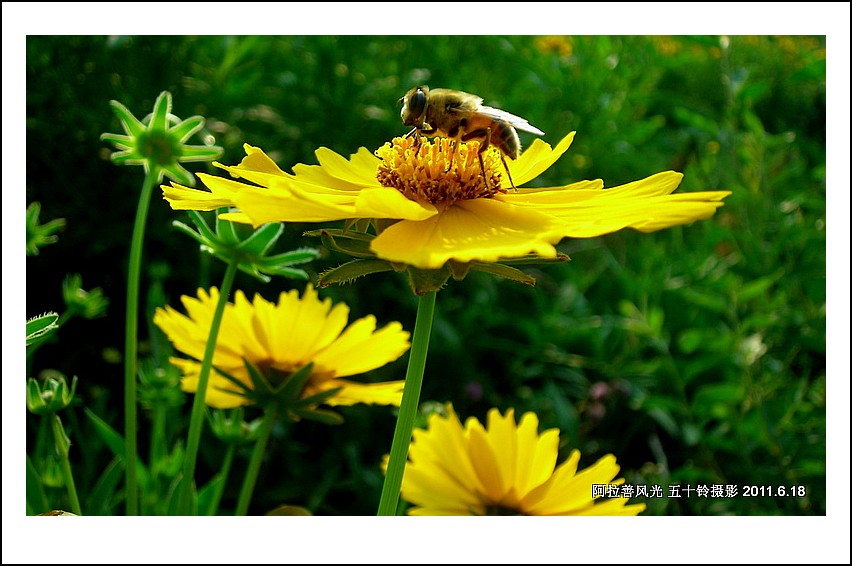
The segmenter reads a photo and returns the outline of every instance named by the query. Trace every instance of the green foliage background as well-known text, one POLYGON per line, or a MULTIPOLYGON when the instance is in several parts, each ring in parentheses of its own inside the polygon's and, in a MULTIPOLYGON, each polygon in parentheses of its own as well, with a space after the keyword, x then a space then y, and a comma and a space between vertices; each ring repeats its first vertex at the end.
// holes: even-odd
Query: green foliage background
MULTIPOLYGON (((116 99, 141 117, 162 90, 171 91, 178 117, 200 114, 208 119, 206 133, 227 150, 222 163, 238 163, 244 142, 261 147, 287 171, 295 163, 316 163, 313 151, 322 145, 346 155, 404 133, 396 101, 409 88, 420 83, 475 92, 489 104, 528 118, 552 145, 572 129, 579 132, 570 151, 535 183, 546 185, 601 177, 609 187, 672 168, 686 174, 679 191, 731 190, 723 208, 710 220, 648 235, 627 231, 589 240, 566 240, 559 246, 573 261, 531 271, 539 280, 535 289, 474 274, 439 293, 422 401, 452 402, 460 416, 483 418, 490 407, 538 412, 543 428, 559 427, 564 451, 580 448, 584 467, 608 452, 616 455, 628 484, 720 484, 805 487, 806 497, 648 498, 648 515, 821 515, 826 513, 826 182, 826 54, 824 37, 606 37, 462 36, 128 37, 28 36, 27 41, 26 202, 41 201, 43 222, 62 217, 68 222, 58 241, 27 261, 27 316, 61 308, 60 282, 66 273, 81 273, 87 287, 102 287, 112 303, 107 318, 74 321, 38 353, 30 375, 52 368, 77 377, 80 403, 121 431, 123 316, 127 254, 142 172, 113 166, 99 134, 120 131, 107 102, 116 99)), ((358 406, 344 409, 345 425, 334 427, 306 422, 276 428, 250 511, 260 514, 282 504, 301 505, 320 515, 374 515, 383 478, 378 463, 390 447, 394 415, 388 408, 358 406)), ((223 267, 200 257, 194 245, 169 227, 172 220, 186 218, 158 198, 151 205, 145 248, 148 310, 220 281, 223 267)), ((396 319, 412 330, 416 303, 403 278, 387 273, 322 292, 352 306, 352 319, 374 313, 382 324, 396 319)), ((120 498, 87 507, 100 488, 111 455, 78 405, 70 413, 71 452, 84 513, 122 513, 120 498)), ((214 437, 204 437, 197 479, 201 485, 218 469, 223 448, 214 437)), ((237 287, 270 298, 300 283, 279 279, 265 286, 238 275, 237 287)), ((166 344, 149 326, 142 330, 142 353, 163 360, 166 344)), ((222 511, 232 509, 247 458, 239 453, 222 511)), ((184 438, 190 398, 167 421, 174 441, 184 438)), ((289 225, 281 250, 308 244, 301 225, 289 225)), ((368 376, 385 380, 404 376, 405 358, 368 376)), ((315 273, 340 263, 343 258, 328 254, 310 266, 315 273)), ((143 419, 140 441, 144 459, 149 424, 143 419)))

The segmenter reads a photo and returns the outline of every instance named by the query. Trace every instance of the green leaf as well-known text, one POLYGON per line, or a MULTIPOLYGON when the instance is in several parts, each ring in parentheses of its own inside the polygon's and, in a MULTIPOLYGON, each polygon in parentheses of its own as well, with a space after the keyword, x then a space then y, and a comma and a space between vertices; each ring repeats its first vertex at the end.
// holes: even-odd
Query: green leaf
POLYGON ((763 297, 766 293, 784 274, 783 270, 779 270, 772 274, 745 283, 737 293, 736 297, 739 302, 746 302, 758 297, 763 297))
MULTIPOLYGON (((183 491, 179 489, 182 482, 182 475, 178 474, 171 482, 166 497, 168 504, 166 512, 170 517, 183 514, 179 507, 180 499, 179 494, 183 491)), ((187 515, 197 516, 199 507, 198 494, 193 481, 190 497, 190 509, 187 515)))
POLYGON ((118 486, 124 476, 124 470, 123 459, 117 456, 112 459, 98 479, 94 487, 87 500, 87 514, 97 516, 109 516, 114 515, 115 509, 121 502, 125 498, 119 497, 118 490, 118 486))
POLYGON ((34 317, 26 322, 26 345, 28 346, 40 339, 49 335, 59 328, 57 323, 59 319, 59 315, 54 312, 50 312, 34 317))
POLYGON ((217 499, 215 496, 224 486, 225 478, 217 473, 210 481, 199 490, 198 495, 198 514, 201 516, 213 516, 217 510, 212 508, 217 499))
MULTIPOLYGON (((125 442, 124 438, 104 421, 97 416, 90 409, 84 408, 85 413, 93 424, 96 432, 116 457, 120 458, 123 465, 126 454, 125 442)), ((137 475, 140 479, 140 483, 147 484, 149 480, 149 474, 141 459, 137 459, 137 475)))

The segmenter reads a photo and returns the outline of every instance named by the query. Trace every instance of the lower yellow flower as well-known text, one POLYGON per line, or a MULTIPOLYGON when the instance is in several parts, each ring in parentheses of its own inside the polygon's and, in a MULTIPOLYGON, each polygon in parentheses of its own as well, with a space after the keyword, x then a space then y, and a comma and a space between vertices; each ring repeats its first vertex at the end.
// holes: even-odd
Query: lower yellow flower
MULTIPOLYGON (((212 371, 205 403, 216 408, 231 408, 250 404, 252 399, 241 394, 238 386, 222 375, 227 374, 237 379, 247 388, 252 388, 252 380, 243 360, 257 367, 273 387, 309 364, 313 367, 300 396, 304 398, 339 389, 323 403, 330 405, 349 405, 357 403, 399 405, 404 381, 368 384, 339 379, 375 369, 399 358, 410 346, 409 335, 398 322, 393 322, 376 331, 376 319, 372 314, 347 325, 349 309, 343 302, 332 306, 331 299, 319 300, 317 293, 309 284, 301 299, 296 291, 282 292, 276 305, 257 295, 251 303, 240 290, 235 293, 235 302, 226 304, 212 365, 223 373, 212 371)), ((189 316, 180 313, 168 306, 155 311, 154 321, 168 336, 175 348, 194 359, 171 358, 171 362, 183 371, 182 390, 195 393, 210 326, 219 294, 215 287, 208 292, 200 288, 197 298, 186 296, 181 298, 189 316)))
POLYGON ((527 412, 516 425, 513 408, 501 415, 497 409, 489 410, 486 428, 476 418, 469 418, 463 426, 450 406, 448 415, 431 414, 427 428, 415 430, 403 479, 401 497, 414 505, 407 513, 414 515, 635 515, 646 509, 644 504, 627 505, 627 499, 622 497, 597 502, 593 494, 593 485, 620 485, 624 479, 615 479, 620 469, 613 455, 604 456, 591 466, 577 472, 580 452, 574 449, 565 462, 556 467, 560 431, 552 428, 539 435, 537 415, 527 412))

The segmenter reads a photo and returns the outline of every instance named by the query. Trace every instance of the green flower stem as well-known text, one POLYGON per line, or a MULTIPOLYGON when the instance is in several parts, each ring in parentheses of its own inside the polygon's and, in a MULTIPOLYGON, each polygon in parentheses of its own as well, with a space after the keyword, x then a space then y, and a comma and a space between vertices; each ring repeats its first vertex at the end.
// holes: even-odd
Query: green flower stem
POLYGON ((58 414, 48 415, 52 422, 52 426, 56 448, 61 458, 61 466, 64 477, 65 484, 67 489, 72 512, 78 515, 82 515, 81 509, 69 459, 69 452, 70 442, 65 432, 58 414))
POLYGON ((138 515, 137 458, 137 374, 138 320, 141 261, 147 215, 153 189, 159 179, 159 168, 153 167, 147 172, 141 191, 132 236, 128 272, 126 311, 125 368, 125 438, 126 512, 128 516, 138 515))
POLYGON ((227 448, 223 461, 222 466, 218 474, 219 483, 215 488, 209 508, 209 515, 216 515, 230 472, 231 467, 236 450, 236 443, 230 443, 227 448))
POLYGON ((219 298, 212 320, 199 375, 199 379, 193 401, 181 487, 179 504, 178 508, 182 514, 187 515, 190 511, 191 496, 193 489, 195 468, 204 418, 206 392, 217 339, 224 311, 235 277, 239 263, 239 256, 235 255, 229 263, 221 286, 219 298))
POLYGON ((402 480, 414 423, 417 412, 431 331, 437 292, 431 292, 420 297, 400 409, 395 429, 378 511, 378 516, 392 516, 396 514, 402 480))
POLYGON ((264 411, 264 419, 260 426, 257 442, 255 444, 243 484, 240 492, 235 514, 237 516, 242 516, 246 515, 256 482, 265 451, 275 419, 276 413, 276 408, 273 403, 264 411))
POLYGON ((167 408, 161 403, 156 403, 152 408, 152 423, 151 442, 149 460, 151 467, 152 475, 161 468, 156 464, 166 458, 167 454, 166 450, 167 444, 166 433, 165 435, 166 426, 167 408))

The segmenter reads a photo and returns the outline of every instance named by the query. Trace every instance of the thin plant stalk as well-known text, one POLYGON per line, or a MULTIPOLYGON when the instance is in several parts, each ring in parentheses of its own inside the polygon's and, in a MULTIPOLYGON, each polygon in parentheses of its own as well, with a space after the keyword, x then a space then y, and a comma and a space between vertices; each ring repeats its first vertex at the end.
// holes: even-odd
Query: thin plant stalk
POLYGON ((219 299, 213 316, 199 375, 199 379, 193 401, 183 472, 179 496, 179 509, 181 514, 189 514, 194 480, 195 469, 204 418, 206 393, 217 339, 224 311, 237 270, 239 262, 239 257, 235 256, 229 263, 224 276, 220 291, 219 299))
POLYGON ((392 516, 396 514, 404 470, 412 434, 414 421, 417 413, 429 343, 437 292, 432 292, 420 297, 402 398, 398 417, 395 429, 378 511, 378 516, 392 516))
POLYGON ((138 492, 136 472, 137 462, 137 360, 139 295, 142 251, 148 210, 153 189, 160 177, 160 169, 153 165, 146 175, 140 195, 132 236, 129 260, 126 304, 125 359, 124 373, 125 387, 124 403, 125 407, 125 456, 126 512, 128 516, 138 515, 138 492))
POLYGON ((236 449, 236 443, 229 443, 225 454, 221 468, 217 475, 216 479, 220 482, 215 486, 208 512, 209 515, 216 515, 230 472, 236 449))
POLYGON ((276 416, 276 408, 273 403, 265 409, 263 421, 261 423, 257 441, 254 447, 244 481, 239 496, 235 514, 237 516, 246 516, 266 448, 276 416))
POLYGON ((82 515, 81 509, 69 459, 69 450, 70 442, 65 432, 58 414, 49 415, 54 435, 55 444, 61 460, 61 466, 72 512, 78 515, 82 515))

